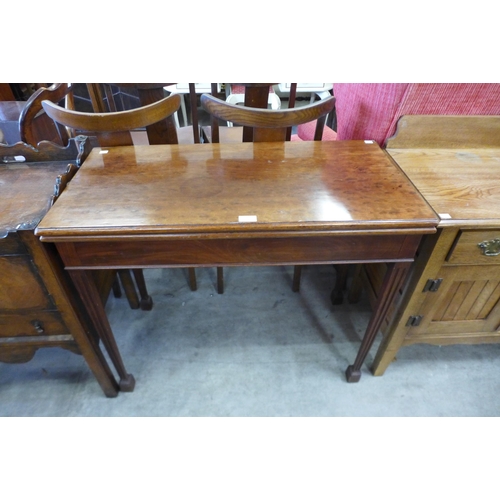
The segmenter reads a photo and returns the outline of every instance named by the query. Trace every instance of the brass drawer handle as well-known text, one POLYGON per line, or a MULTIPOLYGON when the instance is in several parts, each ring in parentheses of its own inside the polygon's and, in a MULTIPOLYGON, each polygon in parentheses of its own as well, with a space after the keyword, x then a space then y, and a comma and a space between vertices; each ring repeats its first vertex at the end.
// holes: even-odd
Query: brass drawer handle
POLYGON ((496 239, 488 240, 484 241, 480 243, 478 243, 478 247, 482 249, 483 255, 488 256, 495 256, 500 255, 500 238, 494 238, 496 239))

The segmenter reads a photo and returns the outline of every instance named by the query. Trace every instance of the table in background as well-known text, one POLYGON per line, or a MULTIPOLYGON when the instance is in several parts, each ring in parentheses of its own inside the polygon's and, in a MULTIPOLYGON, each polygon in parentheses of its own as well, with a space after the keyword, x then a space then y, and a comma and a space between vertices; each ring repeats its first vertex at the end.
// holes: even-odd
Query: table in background
POLYGON ((36 230, 42 241, 55 243, 118 373, 122 390, 133 390, 134 377, 126 371, 91 275, 93 269, 118 268, 198 267, 378 262, 389 263, 378 305, 369 323, 354 364, 348 367, 347 378, 353 382, 359 380, 361 367, 386 312, 414 256, 422 235, 435 232, 436 215, 400 170, 373 141, 303 142, 135 146, 93 150, 71 183, 36 230))

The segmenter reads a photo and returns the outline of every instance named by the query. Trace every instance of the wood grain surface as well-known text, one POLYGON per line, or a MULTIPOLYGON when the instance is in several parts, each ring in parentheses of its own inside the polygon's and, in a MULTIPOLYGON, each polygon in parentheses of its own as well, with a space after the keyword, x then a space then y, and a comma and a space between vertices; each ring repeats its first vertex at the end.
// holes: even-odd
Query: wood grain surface
POLYGON ((231 233, 253 233, 257 236, 271 232, 289 231, 396 230, 410 228, 432 232, 438 218, 401 171, 376 144, 362 141, 340 141, 336 142, 309 142, 173 145, 119 147, 102 150, 95 148, 63 194, 38 227, 37 234, 49 242, 61 237, 81 236, 98 238, 105 236, 231 233), (240 216, 252 216, 255 222, 241 222, 240 216))

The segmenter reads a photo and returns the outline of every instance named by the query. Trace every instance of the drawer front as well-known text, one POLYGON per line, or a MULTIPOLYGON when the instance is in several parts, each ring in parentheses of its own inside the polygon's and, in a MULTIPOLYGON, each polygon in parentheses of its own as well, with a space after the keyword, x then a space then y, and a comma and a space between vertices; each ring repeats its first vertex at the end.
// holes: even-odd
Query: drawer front
POLYGON ((37 270, 29 256, 0 256, 0 309, 5 312, 10 311, 33 309, 53 309, 54 305, 38 274, 37 270))
POLYGON ((59 314, 54 311, 40 311, 40 312, 29 314, 0 314, 0 337, 40 336, 64 335, 69 333, 59 314))
POLYGON ((20 239, 18 233, 14 232, 10 232, 5 236, 0 235, 0 256, 26 254, 28 253, 26 247, 20 239))
POLYGON ((80 241, 74 245, 70 243, 59 243, 57 246, 65 262, 66 269, 76 269, 109 268, 111 263, 112 268, 205 266, 220 265, 273 265, 330 263, 412 261, 421 238, 421 234, 391 234, 391 232, 368 235, 359 234, 299 236, 285 236, 206 238, 194 235, 192 239, 180 238, 149 240, 120 239, 100 242, 80 241), (378 249, 374 254, 373 248, 378 249))
POLYGON ((500 228, 496 230, 486 230, 482 231, 472 230, 464 230, 460 231, 446 259, 446 263, 452 265, 468 264, 469 265, 500 265, 500 228))

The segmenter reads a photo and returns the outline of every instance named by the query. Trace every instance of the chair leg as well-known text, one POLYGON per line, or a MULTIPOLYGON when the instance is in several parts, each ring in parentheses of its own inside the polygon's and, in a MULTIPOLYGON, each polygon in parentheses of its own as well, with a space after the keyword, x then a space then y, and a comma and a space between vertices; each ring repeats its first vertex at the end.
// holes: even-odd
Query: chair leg
POLYGON ((217 290, 218 294, 223 294, 224 290, 223 273, 223 268, 221 267, 217 267, 217 290))
POLYGON ((343 294, 346 287, 348 271, 349 269, 348 265, 334 265, 336 272, 336 278, 335 285, 331 293, 331 301, 332 305, 339 305, 343 303, 343 294))
POLYGON ((112 288, 113 294, 115 298, 120 298, 122 295, 120 284, 117 276, 116 275, 113 281, 112 288))
POLYGON ((349 303, 355 303, 359 302, 361 296, 362 290, 362 280, 361 273, 363 269, 363 264, 356 264, 354 270, 354 274, 348 294, 348 299, 349 303))
POLYGON ((129 269, 118 270, 118 275, 125 292, 125 296, 126 296, 130 306, 133 309, 138 309, 140 306, 139 298, 138 297, 132 275, 129 269))
POLYGON ((133 272, 134 276, 141 299, 140 300, 140 306, 141 310, 147 311, 152 310, 153 304, 152 297, 148 293, 144 277, 143 270, 141 269, 134 269, 133 272))
POLYGON ((302 271, 303 266, 299 265, 295 265, 294 267, 294 271, 292 287, 292 291, 297 293, 300 289, 300 283, 302 271))
POLYGON ((197 281, 196 279, 195 268, 188 268, 189 278, 189 282, 190 288, 192 291, 196 291, 197 289, 197 281))

